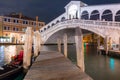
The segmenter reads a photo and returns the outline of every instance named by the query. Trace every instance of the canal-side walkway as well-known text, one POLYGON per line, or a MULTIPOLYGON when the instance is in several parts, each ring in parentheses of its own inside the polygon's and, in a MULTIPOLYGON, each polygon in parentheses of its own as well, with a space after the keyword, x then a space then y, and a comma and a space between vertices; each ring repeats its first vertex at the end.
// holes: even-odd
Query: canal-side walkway
POLYGON ((26 75, 24 79, 25 80, 91 80, 93 79, 89 77, 86 73, 82 72, 82 70, 75 65, 68 59, 63 56, 64 55, 58 52, 47 51, 43 51, 41 52, 40 53, 40 54, 32 65, 30 69, 26 75))

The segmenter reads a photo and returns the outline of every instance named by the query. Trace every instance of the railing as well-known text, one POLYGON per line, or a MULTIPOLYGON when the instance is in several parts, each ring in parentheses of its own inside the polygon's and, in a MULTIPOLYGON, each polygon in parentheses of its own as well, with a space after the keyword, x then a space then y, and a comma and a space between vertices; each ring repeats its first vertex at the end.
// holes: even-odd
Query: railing
POLYGON ((46 30, 42 30, 44 31, 40 33, 42 33, 50 29, 59 25, 65 25, 69 24, 67 25, 73 24, 77 24, 90 25, 94 25, 95 28, 95 26, 100 27, 98 26, 102 27, 100 26, 104 27, 109 26, 110 28, 113 27, 111 28, 116 28, 116 27, 120 29, 120 22, 104 21, 100 21, 92 20, 83 20, 77 19, 74 19, 70 20, 66 20, 62 22, 60 22, 56 24, 53 26, 52 26, 48 29, 49 28, 45 27, 42 29, 46 28, 46 30))

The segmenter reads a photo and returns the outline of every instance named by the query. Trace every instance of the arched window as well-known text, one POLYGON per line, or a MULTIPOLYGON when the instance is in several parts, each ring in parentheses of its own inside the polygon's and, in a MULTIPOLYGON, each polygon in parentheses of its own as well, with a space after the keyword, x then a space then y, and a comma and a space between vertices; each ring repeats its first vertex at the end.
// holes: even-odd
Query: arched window
POLYGON ((49 29, 50 27, 51 26, 46 27, 49 29))
POLYGON ((90 16, 90 20, 99 20, 99 18, 100 14, 98 10, 94 10, 94 12, 93 10, 90 16))
POLYGON ((111 10, 105 10, 102 15, 102 20, 108 21, 112 21, 113 20, 112 17, 113 15, 111 10))
POLYGON ((59 20, 57 20, 56 23, 59 23, 59 20))
POLYGON ((46 29, 47 28, 44 28, 44 32, 46 29))
POLYGON ((53 22, 51 26, 54 26, 55 24, 53 22))
POLYGON ((115 17, 115 21, 119 21, 120 23, 120 10, 116 13, 115 17))
POLYGON ((65 21, 65 17, 63 17, 62 16, 61 21, 65 21))
POLYGON ((83 11, 81 15, 81 19, 88 20, 89 19, 89 15, 88 11, 83 11))

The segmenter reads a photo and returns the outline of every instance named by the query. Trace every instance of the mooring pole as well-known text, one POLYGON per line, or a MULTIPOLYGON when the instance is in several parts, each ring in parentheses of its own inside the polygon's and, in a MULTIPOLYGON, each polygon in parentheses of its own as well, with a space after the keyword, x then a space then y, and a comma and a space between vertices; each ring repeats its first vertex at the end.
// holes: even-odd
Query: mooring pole
POLYGON ((23 65, 24 69, 28 69, 31 64, 31 58, 32 52, 31 54, 32 46, 32 27, 27 27, 27 28, 25 36, 25 40, 24 51, 23 61, 23 65))
POLYGON ((107 56, 108 52, 108 36, 105 37, 105 42, 104 40, 105 44, 104 43, 105 46, 105 51, 107 56))
POLYGON ((61 40, 59 39, 57 39, 58 46, 58 50, 61 54, 61 40))
POLYGON ((67 49, 68 51, 67 46, 67 34, 64 34, 64 39, 63 37, 64 45, 64 55, 67 59, 67 49))
POLYGON ((97 53, 101 52, 100 51, 100 36, 98 36, 97 41, 97 53))
POLYGON ((84 62, 84 53, 83 49, 84 51, 83 42, 83 35, 81 30, 78 26, 75 31, 76 32, 75 37, 76 47, 77 59, 77 63, 78 67, 80 67, 83 72, 85 71, 84 62))

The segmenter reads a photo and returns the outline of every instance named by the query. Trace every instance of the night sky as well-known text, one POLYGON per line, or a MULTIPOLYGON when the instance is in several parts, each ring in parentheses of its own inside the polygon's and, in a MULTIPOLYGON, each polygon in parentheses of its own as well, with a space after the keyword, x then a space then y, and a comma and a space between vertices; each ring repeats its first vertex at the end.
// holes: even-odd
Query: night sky
MULTIPOLYGON (((71 0, 0 0, 0 15, 4 15, 8 14, 12 12, 16 12, 17 13, 22 12, 24 15, 29 16, 33 18, 35 18, 35 16, 39 16, 39 20, 44 21, 47 23, 49 22, 63 13, 65 9, 64 10, 64 6, 68 4, 71 0)), ((120 3, 120 0, 80 0, 89 5, 107 4, 116 3, 120 3)))

